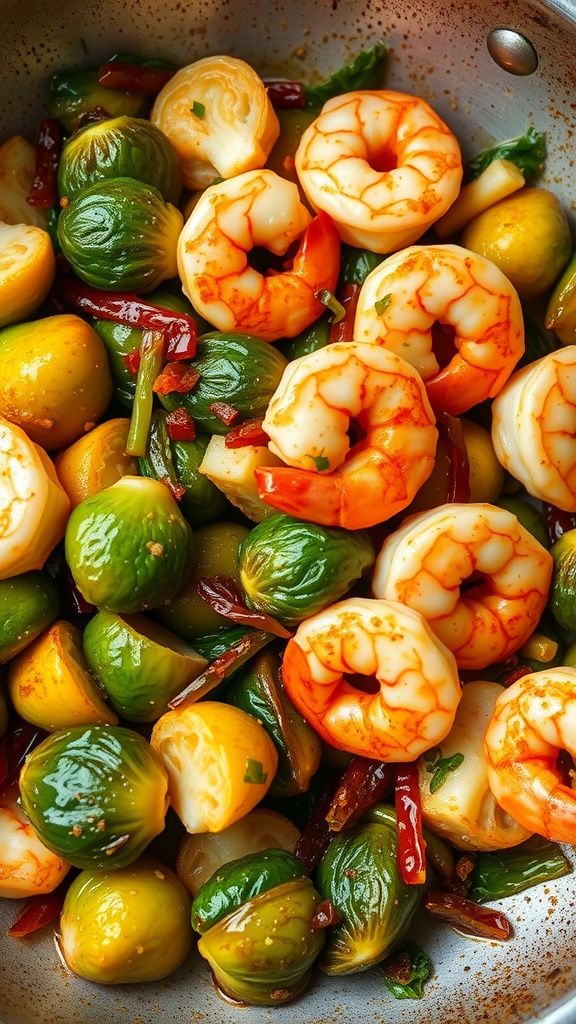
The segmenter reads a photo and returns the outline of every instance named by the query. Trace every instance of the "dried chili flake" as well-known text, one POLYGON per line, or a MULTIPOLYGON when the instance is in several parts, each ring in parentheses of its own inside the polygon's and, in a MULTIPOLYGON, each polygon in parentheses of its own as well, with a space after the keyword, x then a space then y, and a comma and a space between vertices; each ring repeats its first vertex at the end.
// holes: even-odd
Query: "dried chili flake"
POLYGON ((214 577, 202 577, 196 583, 196 589, 201 598, 220 614, 238 623, 259 628, 282 638, 290 638, 293 634, 274 618, 263 612, 249 610, 243 602, 237 586, 233 579, 218 575, 214 577))
POLYGON ((188 412, 184 407, 179 407, 166 414, 166 427, 169 438, 173 441, 191 441, 195 439, 196 435, 196 426, 192 418, 188 412))
POLYGON ((428 892, 425 901, 425 906, 434 916, 439 918, 461 931, 478 937, 504 940, 509 938, 512 932, 510 922, 503 913, 475 903, 457 894, 440 891, 428 892))
POLYGON ((233 424, 240 414, 239 411, 226 402, 217 401, 209 404, 209 410, 227 426, 233 424))
POLYGON ((260 417, 247 420, 231 429, 225 436, 225 447, 230 448, 238 448, 250 446, 262 447, 268 445, 269 438, 263 429, 263 421, 260 417))
POLYGON ((139 348, 135 348, 129 352, 124 357, 124 363, 128 372, 135 376, 137 376, 140 365, 141 354, 139 348))
POLYGON ((343 774, 326 815, 326 819, 331 831, 338 831, 355 820, 374 803, 378 801, 391 786, 394 780, 394 770, 392 766, 379 761, 355 755, 350 762, 343 774))
POLYGON ((156 379, 153 385, 153 390, 156 394, 163 395, 167 395, 173 392, 184 394, 190 391, 195 385, 199 379, 200 375, 199 371, 195 368, 182 362, 171 362, 166 365, 156 379))
POLYGON ((28 899, 24 906, 16 916, 9 930, 8 935, 14 938, 23 938, 37 931, 41 928, 55 920, 61 913, 68 884, 68 880, 62 883, 51 893, 33 896, 28 899))

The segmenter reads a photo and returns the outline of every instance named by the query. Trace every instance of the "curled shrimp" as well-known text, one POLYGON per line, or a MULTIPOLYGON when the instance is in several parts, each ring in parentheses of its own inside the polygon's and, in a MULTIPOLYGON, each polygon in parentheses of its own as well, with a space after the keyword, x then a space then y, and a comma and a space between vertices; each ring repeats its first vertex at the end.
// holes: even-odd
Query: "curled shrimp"
POLYGON ((17 784, 2 795, 0 807, 0 897, 18 899, 52 892, 66 876, 72 866, 50 850, 41 843, 27 817, 17 801, 18 789, 17 784))
POLYGON ((492 441, 498 460, 526 489, 530 494, 569 512, 576 512, 576 346, 569 346, 550 353, 514 373, 492 405, 492 441))
POLYGON ((410 247, 389 257, 369 274, 360 290, 354 328, 355 340, 382 345, 400 354, 418 370, 425 382, 430 402, 437 413, 444 411, 456 416, 482 401, 498 394, 524 352, 524 329, 521 305, 516 290, 498 267, 484 257, 453 244, 410 247), (445 365, 440 364, 437 350, 443 337, 449 346, 445 365))
POLYGON ((302 188, 313 208, 326 211, 337 223, 341 239, 351 245, 380 253, 392 252, 416 241, 450 206, 458 194, 462 176, 462 165, 459 144, 450 129, 423 99, 399 92, 376 90, 352 92, 334 97, 325 103, 317 119, 304 131, 295 155, 295 165, 302 188))
POLYGON ((271 451, 288 465, 255 469, 259 497, 275 508, 319 524, 356 529, 382 522, 407 506, 433 469, 438 432, 423 384, 417 372, 399 356, 377 346, 339 341, 288 364, 278 387, 269 404, 263 424, 271 451), (351 447, 347 430, 354 419, 365 436, 351 447))
POLYGON ((564 782, 557 765, 558 755, 562 750, 576 755, 576 668, 560 667, 527 674, 512 683, 498 698, 484 737, 484 753, 490 787, 499 805, 524 827, 557 842, 576 843, 576 791, 564 782))
POLYGON ((283 684, 291 700, 321 737, 333 746, 351 753, 392 762, 411 761, 441 741, 450 731, 461 696, 461 688, 454 657, 434 635, 420 614, 396 602, 357 598, 351 598, 338 603, 304 621, 286 647, 282 667, 283 684), (346 679, 346 675, 371 677, 378 686, 377 692, 365 692, 346 679))
POLYGON ((251 334, 265 341, 295 336, 312 323, 326 308, 315 295, 320 290, 333 291, 338 280, 340 249, 338 233, 328 216, 313 217, 301 202, 296 184, 266 170, 250 171, 211 187, 202 194, 184 227, 178 243, 178 265, 184 291, 197 311, 221 331, 235 331, 251 334), (254 247, 264 247, 277 256, 283 256, 294 242, 299 242, 299 249, 282 272, 260 273, 249 264, 249 254, 254 247))
POLYGON ((372 587, 375 597, 400 601, 420 612, 428 621, 433 631, 454 654, 460 669, 481 669, 516 652, 533 632, 546 606, 552 571, 552 557, 519 522, 511 512, 486 503, 449 503, 408 518, 400 529, 386 538, 376 561, 372 587))

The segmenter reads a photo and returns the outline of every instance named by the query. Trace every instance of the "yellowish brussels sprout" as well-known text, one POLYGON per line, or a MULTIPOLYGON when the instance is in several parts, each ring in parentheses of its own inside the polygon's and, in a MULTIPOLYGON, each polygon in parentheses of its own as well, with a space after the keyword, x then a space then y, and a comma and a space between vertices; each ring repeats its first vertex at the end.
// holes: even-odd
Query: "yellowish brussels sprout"
POLYGON ((0 897, 18 899, 45 894, 53 891, 68 874, 71 865, 57 854, 47 849, 40 840, 18 801, 18 787, 13 785, 8 792, 3 793, 0 809, 0 897))
POLYGON ((260 802, 269 788, 277 769, 278 755, 274 744, 257 719, 238 708, 215 701, 202 701, 167 712, 154 724, 150 742, 159 755, 168 773, 170 802, 189 833, 218 832, 240 819, 260 802))
POLYGON ((58 477, 70 500, 73 509, 88 497, 113 484, 125 475, 137 475, 138 469, 137 460, 125 452, 130 426, 129 418, 114 418, 101 423, 56 456, 54 463, 58 477))
POLYGON ((82 651, 82 635, 80 629, 67 621, 58 620, 7 664, 7 681, 12 702, 17 712, 27 721, 49 732, 73 726, 95 723, 118 724, 118 718, 113 709, 106 704, 104 696, 91 675, 82 651))
POLYGON ((47 229, 50 212, 45 208, 30 205, 27 201, 27 197, 30 193, 35 172, 36 154, 35 147, 20 135, 15 135, 8 138, 0 147, 0 221, 6 224, 15 225, 28 224, 47 229))
POLYGON ((477 680, 466 683, 451 731, 442 743, 420 757, 418 763, 423 820, 430 830, 444 837, 460 850, 498 850, 514 846, 528 838, 530 833, 510 817, 497 803, 490 790, 482 746, 484 734, 491 717, 495 702, 503 687, 495 682, 477 680))
POLYGON ((552 287, 570 260, 572 249, 570 227, 566 213, 558 198, 551 192, 538 188, 523 188, 492 206, 473 219, 464 230, 462 240, 465 247, 486 257, 499 267, 512 283, 522 299, 531 299, 544 294, 552 287))
POLYGON ((560 342, 564 345, 576 344, 576 253, 574 253, 564 272, 556 284, 548 302, 545 317, 545 324, 547 328, 553 331, 560 342))
POLYGON ((21 224, 17 225, 10 225, 0 222, 0 328, 25 319, 37 309, 46 297, 53 282, 55 271, 55 257, 51 239, 47 232, 37 226, 21 224))
POLYGON ((191 901, 186 889, 172 871, 149 856, 143 856, 131 865, 114 870, 84 870, 74 879, 67 892, 60 921, 59 947, 67 965, 73 972, 90 981, 103 984, 119 984, 158 981, 173 973, 185 960, 192 946, 193 936, 190 920, 191 901))

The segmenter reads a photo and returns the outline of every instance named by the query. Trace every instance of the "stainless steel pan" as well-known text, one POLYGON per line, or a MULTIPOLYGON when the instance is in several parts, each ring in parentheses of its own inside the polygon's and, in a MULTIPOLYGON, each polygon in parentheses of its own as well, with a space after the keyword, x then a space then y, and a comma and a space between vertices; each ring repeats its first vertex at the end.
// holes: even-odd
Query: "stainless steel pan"
MULTIPOLYGON (((576 119, 576 0, 372 0, 252 0, 247 5, 234 0, 103 0, 0 0, 0 138, 18 132, 33 140, 50 75, 61 68, 93 65, 117 51, 157 54, 185 63, 211 53, 234 53, 250 61, 262 73, 309 79, 334 70, 363 47, 381 38, 390 48, 388 86, 416 93, 427 99, 458 135, 467 157, 494 141, 521 134, 531 124, 548 132, 549 156, 543 184, 558 193, 571 216, 576 197, 574 130, 576 119)), ((75 979, 61 966, 48 933, 21 942, 5 938, 17 904, 0 900, 0 1021, 4 1024, 180 1024, 184 1021, 205 1024, 288 1022, 292 1024, 516 1024, 567 1024, 576 1020, 576 883, 574 874, 505 902, 515 936, 508 945, 470 940, 423 917, 415 930, 419 941, 433 958, 435 973, 422 1001, 395 1001, 386 991, 376 970, 342 980, 319 978, 297 1003, 271 1010, 233 1010, 215 996, 203 963, 194 960, 170 980, 155 986, 101 988, 75 979)))

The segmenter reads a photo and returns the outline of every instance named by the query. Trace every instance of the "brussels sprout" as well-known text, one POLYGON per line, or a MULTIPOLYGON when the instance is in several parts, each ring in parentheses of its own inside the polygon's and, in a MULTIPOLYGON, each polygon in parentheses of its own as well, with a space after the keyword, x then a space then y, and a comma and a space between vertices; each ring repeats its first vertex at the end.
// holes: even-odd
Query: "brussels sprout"
POLYGON ((190 922, 190 898, 185 888, 172 871, 151 857, 143 856, 136 863, 111 871, 83 870, 73 881, 67 891, 60 920, 58 946, 69 969, 89 981, 104 984, 119 984, 158 981, 173 973, 184 961, 192 947, 193 934, 190 922))
POLYGON ((55 119, 70 133, 77 129, 81 116, 99 108, 105 111, 108 116, 117 116, 121 115, 136 116, 143 114, 146 107, 146 97, 116 89, 100 86, 98 80, 99 68, 92 68, 87 70, 65 72, 54 75, 51 81, 48 111, 50 117, 55 119))
POLYGON ((249 627, 245 626, 232 626, 217 632, 203 635, 195 638, 194 643, 196 649, 208 662, 212 662, 226 651, 237 641, 246 635, 249 631, 249 627))
POLYGON ((276 346, 289 362, 303 356, 308 355, 324 347, 329 343, 332 318, 332 313, 326 313, 322 315, 307 328, 295 337, 278 342, 276 346))
POLYGON ((279 513, 270 516, 252 529, 240 546, 238 557, 240 581, 247 605, 253 609, 271 614, 286 625, 295 625, 335 602, 350 590, 354 583, 374 562, 374 548, 367 532, 325 527, 296 519, 289 515, 279 513))
POLYGON ((292 1000, 304 990, 310 978, 312 967, 324 944, 324 930, 315 928, 312 923, 320 898, 309 877, 302 877, 276 886, 250 900, 225 917, 203 934, 198 943, 198 951, 208 962, 217 988, 229 999, 251 1005, 272 1006, 292 1000))
POLYGON ((306 871, 302 863, 292 853, 275 847, 266 851, 248 854, 222 865, 200 888, 193 901, 191 911, 192 927, 201 935, 227 915, 235 911, 246 902, 278 885, 306 876, 306 871))
POLYGON ((195 678, 207 666, 207 661, 186 643, 163 627, 142 615, 123 616, 102 609, 91 618, 84 631, 83 648, 87 663, 95 677, 103 687, 112 705, 121 716, 131 722, 152 722, 168 710, 168 702, 195 678))
POLYGON ((388 824, 359 823, 337 834, 332 840, 319 865, 316 876, 316 884, 321 897, 332 902, 341 920, 330 932, 318 966, 329 975, 349 974, 365 971, 386 957, 397 942, 402 939, 421 902, 426 885, 407 884, 402 881, 397 862, 397 842, 396 825, 393 818, 388 824))
POLYGON ((572 632, 576 631, 576 529, 566 531, 549 549, 554 561, 552 581, 549 597, 549 607, 557 623, 563 628, 572 632))
POLYGON ((88 498, 73 510, 68 521, 65 537, 65 555, 76 585, 87 601, 98 607, 129 614, 158 606, 176 594, 189 572, 192 553, 192 530, 180 512, 177 503, 166 486, 149 478, 125 476, 116 483, 88 498))
POLYGON ((32 571, 0 581, 0 663, 4 663, 16 655, 52 624, 59 614, 60 606, 58 590, 50 575, 41 569, 32 571))
POLYGON ((532 535, 543 547, 550 548, 550 540, 546 528, 542 514, 534 505, 527 501, 514 495, 500 495, 495 504, 499 507, 503 508, 513 513, 524 528, 529 531, 532 535))
POLYGON ((198 343, 196 354, 192 364, 200 372, 200 378, 192 390, 184 394, 174 393, 159 396, 164 407, 169 410, 182 406, 187 409, 201 431, 212 434, 226 434, 231 427, 210 408, 217 403, 224 403, 238 413, 237 423, 246 418, 263 417, 271 398, 279 383, 287 361, 275 347, 252 336, 234 333, 211 332, 202 336, 198 343))
POLYGON ((294 707, 284 690, 281 681, 281 657, 278 651, 267 649, 260 652, 236 673, 233 683, 226 692, 226 701, 254 716, 259 720, 274 742, 279 756, 278 769, 269 791, 272 797, 285 797, 304 792, 308 789, 312 777, 319 767, 321 755, 321 741, 317 734, 294 707))
POLYGON ((70 500, 71 508, 74 508, 84 500, 116 482, 124 475, 138 475, 138 465, 136 459, 126 453, 126 449, 130 425, 130 419, 118 417, 104 421, 57 455, 54 462, 58 478, 70 500))
POLYGON ((76 727, 52 733, 30 753, 20 774, 21 805, 43 844, 78 868, 117 868, 132 863, 163 828, 168 805, 167 774, 156 752, 138 733, 123 727, 95 725, 76 727))
POLYGON ((165 201, 157 189, 127 177, 117 177, 92 184, 79 191, 62 210, 58 223, 58 238, 63 253, 73 270, 83 281, 105 291, 124 291, 145 294, 177 274, 177 242, 183 223, 183 216, 175 206, 165 201))
POLYGON ((564 345, 570 345, 576 343, 576 252, 571 255, 570 261, 557 282, 549 299, 545 316, 546 327, 554 332, 559 341, 564 345))
POLYGON ((175 151, 166 136, 147 119, 122 116, 104 120, 87 126, 70 137, 62 149, 58 167, 58 194, 69 200, 79 191, 89 185, 102 180, 121 177, 133 179, 155 187, 168 203, 178 204, 182 186, 180 165, 175 151))

